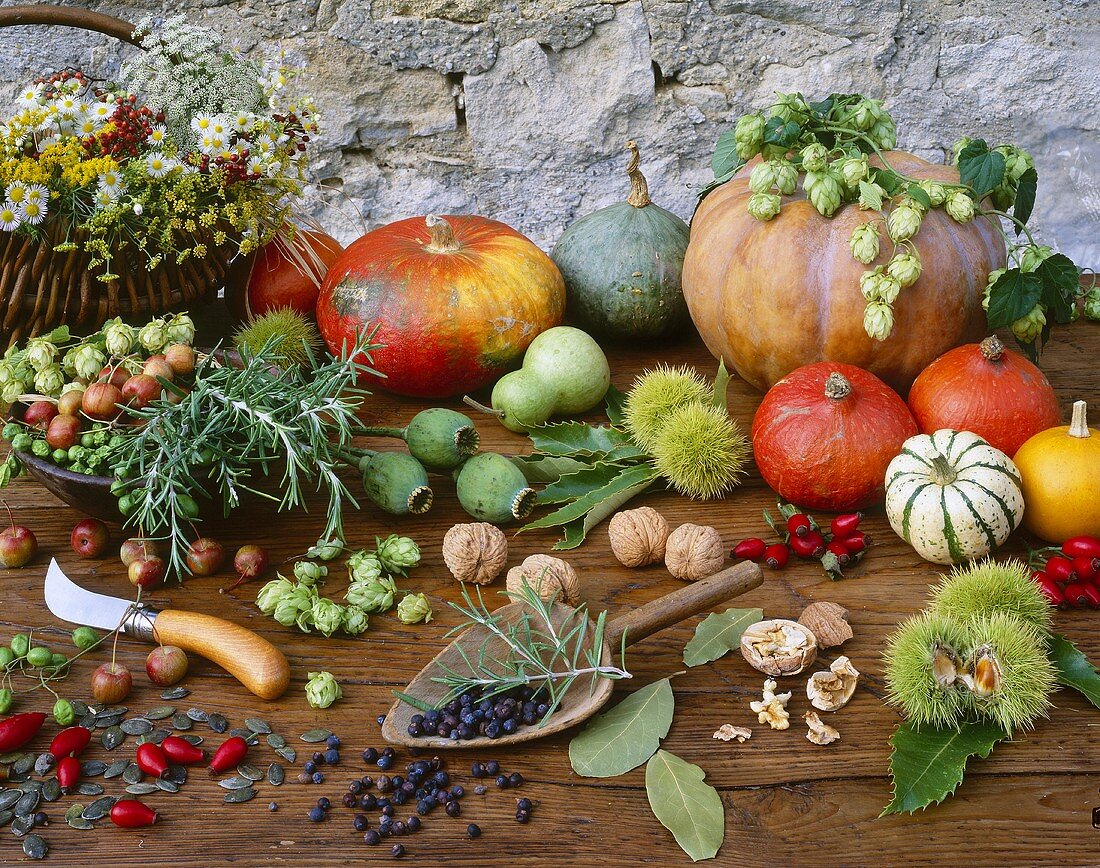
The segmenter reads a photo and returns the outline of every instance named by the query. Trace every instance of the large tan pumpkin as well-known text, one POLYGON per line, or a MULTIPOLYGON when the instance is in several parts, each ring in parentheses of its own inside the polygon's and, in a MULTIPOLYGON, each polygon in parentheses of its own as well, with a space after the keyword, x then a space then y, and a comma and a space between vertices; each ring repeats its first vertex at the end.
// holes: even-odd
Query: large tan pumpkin
MULTIPOLYGON (((683 290, 693 321, 711 353, 726 360, 745 380, 763 391, 801 365, 826 359, 866 368, 904 394, 922 369, 941 354, 958 345, 979 340, 986 335, 986 318, 981 303, 989 271, 1005 265, 1006 251, 999 232, 983 218, 961 226, 937 208, 928 212, 914 241, 922 262, 922 275, 914 285, 902 291, 894 306, 895 329, 887 341, 875 342, 863 330, 864 301, 858 281, 866 267, 852 257, 848 241, 854 227, 878 215, 846 204, 831 219, 820 216, 801 191, 783 199, 782 213, 768 223, 747 214, 748 175, 760 159, 756 157, 733 178, 706 197, 693 218, 683 274, 683 290)), ((912 177, 959 182, 953 167, 931 164, 911 154, 894 150, 886 156, 893 168, 912 177)), ((874 265, 887 263, 893 246, 880 227, 881 251, 874 265)))

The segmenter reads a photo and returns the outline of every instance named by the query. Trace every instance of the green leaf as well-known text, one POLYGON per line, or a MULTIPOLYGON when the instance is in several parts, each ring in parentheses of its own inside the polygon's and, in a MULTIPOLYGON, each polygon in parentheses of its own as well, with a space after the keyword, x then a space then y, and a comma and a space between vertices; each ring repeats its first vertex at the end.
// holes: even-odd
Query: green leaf
POLYGON ((724 808, 718 792, 704 781, 705 774, 702 769, 664 750, 658 750, 646 765, 646 790, 651 808, 657 818, 674 836, 678 844, 693 861, 714 858, 724 839, 724 808))
POLYGON ((633 498, 647 490, 653 484, 654 478, 645 478, 631 486, 620 489, 593 507, 581 518, 564 525, 565 537, 554 545, 554 550, 565 550, 575 548, 581 544, 590 530, 619 509, 633 498))
POLYGON ((1082 652, 1070 640, 1059 634, 1051 634, 1048 644, 1048 655, 1056 668, 1059 683, 1077 690, 1095 706, 1100 709, 1100 675, 1082 652))
POLYGON ((771 117, 766 122, 764 139, 766 143, 789 147, 793 147, 801 134, 801 126, 793 120, 784 122, 781 117, 771 117))
POLYGON ((713 382, 712 401, 713 405, 723 410, 727 410, 727 397, 728 385, 730 378, 729 374, 724 364, 724 358, 720 358, 718 370, 713 382))
POLYGON ((543 484, 555 482, 563 475, 576 472, 591 467, 591 462, 563 456, 548 456, 535 454, 528 456, 515 456, 511 460, 524 474, 528 483, 543 484))
POLYGON ((412 696, 401 691, 393 690, 393 695, 402 701, 419 710, 426 712, 434 710, 434 706, 430 703, 412 696))
POLYGON ((581 422, 566 422, 539 426, 530 430, 530 438, 536 451, 549 455, 577 457, 603 454, 619 447, 634 445, 626 433, 616 428, 598 426, 591 426, 581 422))
POLYGON ((992 723, 965 723, 958 729, 919 728, 905 721, 891 737, 890 773, 893 779, 893 798, 880 815, 905 812, 911 813, 942 801, 954 792, 963 779, 967 762, 971 756, 986 758, 998 742, 1009 737, 1005 730, 992 723))
POLYGON ((632 489, 645 490, 657 477, 656 470, 650 465, 627 467, 607 484, 592 490, 550 514, 523 526, 521 532, 536 529, 563 525, 585 516, 592 510, 608 499, 632 489))
POLYGON ((883 168, 880 168, 874 171, 874 181, 885 190, 888 196, 892 196, 901 188, 902 184, 907 183, 901 176, 891 170, 883 168))
POLYGON ((921 204, 926 209, 932 208, 931 200, 925 190, 916 184, 910 184, 906 191, 907 195, 921 204))
POLYGON ((1037 273, 1023 273, 1016 267, 1008 270, 997 279, 991 290, 987 317, 990 331, 1010 326, 1012 322, 1027 314, 1040 300, 1042 293, 1042 282, 1037 273))
POLYGON ((651 758, 670 728, 673 718, 675 702, 669 679, 665 678, 640 689, 626 698, 610 710, 593 718, 581 733, 572 739, 569 745, 569 756, 573 770, 579 775, 593 777, 615 777, 634 769, 651 758))
POLYGON ((563 475, 556 481, 546 486, 538 495, 538 503, 543 504, 553 504, 569 502, 607 484, 621 473, 624 468, 611 464, 600 462, 576 472, 563 475))
POLYGON ((763 619, 762 609, 745 609, 729 608, 724 613, 712 613, 698 625, 692 638, 684 648, 683 659, 686 666, 693 667, 718 659, 739 646, 741 637, 746 627, 763 619))
POLYGON ((717 141, 711 163, 712 170, 716 179, 726 179, 744 164, 737 152, 735 131, 730 129, 720 135, 717 141))
POLYGON ((859 204, 861 208, 878 211, 882 210, 883 202, 881 194, 880 187, 865 180, 860 180, 859 185, 859 204))
POLYGON ((990 150, 985 140, 977 139, 967 144, 959 154, 958 165, 961 181, 971 186, 979 198, 985 195, 1001 184, 1004 176, 1005 162, 1003 154, 990 150))
POLYGON ((1053 254, 1038 265, 1035 272, 1042 284, 1041 301, 1053 312, 1054 320, 1061 324, 1069 323, 1072 317, 1074 301, 1079 290, 1080 272, 1076 265, 1069 258, 1062 254, 1053 254))
MULTIPOLYGON (((1037 191, 1037 173, 1034 167, 1030 167, 1019 178, 1013 212, 1013 216, 1021 224, 1026 224, 1032 213, 1037 191)), ((1023 226, 1019 224, 1016 228, 1017 237, 1023 230, 1023 226)))
POLYGON ((605 395, 605 409, 609 420, 613 426, 621 427, 624 419, 623 409, 627 395, 612 385, 610 385, 605 395))

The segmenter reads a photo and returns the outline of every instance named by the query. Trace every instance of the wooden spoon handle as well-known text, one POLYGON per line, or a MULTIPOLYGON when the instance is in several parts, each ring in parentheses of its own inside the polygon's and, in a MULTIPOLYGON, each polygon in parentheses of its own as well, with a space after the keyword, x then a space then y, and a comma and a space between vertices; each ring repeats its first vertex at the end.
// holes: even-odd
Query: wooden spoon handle
POLYGON ((262 699, 276 699, 286 691, 290 678, 290 669, 286 657, 268 641, 242 626, 208 615, 180 610, 167 609, 157 614, 153 625, 154 637, 162 644, 177 646, 205 657, 223 668, 236 678, 249 690, 262 699))
POLYGON ((678 622, 755 588, 763 583, 763 575, 759 565, 750 561, 744 561, 633 610, 606 624, 605 641, 613 651, 620 644, 623 633, 626 632, 626 643, 630 645, 678 622))

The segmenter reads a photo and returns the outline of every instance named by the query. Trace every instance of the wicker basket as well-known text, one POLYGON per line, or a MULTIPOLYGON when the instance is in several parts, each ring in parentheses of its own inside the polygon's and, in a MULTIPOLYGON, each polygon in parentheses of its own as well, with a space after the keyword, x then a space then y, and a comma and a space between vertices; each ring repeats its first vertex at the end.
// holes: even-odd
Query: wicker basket
MULTIPOLYGON (((120 279, 105 282, 98 279, 106 266, 90 267, 91 256, 82 250, 57 252, 53 249, 64 237, 63 227, 55 220, 47 223, 43 239, 37 240, 20 234, 0 232, 0 349, 64 324, 83 331, 95 330, 107 319, 117 316, 130 320, 145 320, 173 309, 193 307, 216 296, 238 251, 232 242, 218 247, 207 237, 208 256, 203 259, 188 259, 179 265, 166 256, 158 267, 149 271, 143 255, 135 252, 141 261, 127 262, 126 250, 116 252, 110 268, 120 279)), ((135 45, 134 25, 117 18, 88 10, 47 5, 0 7, 0 27, 19 25, 44 25, 74 27, 102 33, 135 45)))

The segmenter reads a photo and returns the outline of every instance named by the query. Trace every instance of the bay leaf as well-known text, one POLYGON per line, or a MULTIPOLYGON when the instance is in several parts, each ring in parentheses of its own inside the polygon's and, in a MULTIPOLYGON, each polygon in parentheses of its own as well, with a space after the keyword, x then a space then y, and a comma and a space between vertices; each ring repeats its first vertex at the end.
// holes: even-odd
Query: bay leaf
POLYGON ((524 474, 527 481, 534 484, 545 484, 555 482, 563 475, 580 471, 590 466, 590 462, 563 456, 529 455, 527 456, 516 456, 510 459, 524 474))
POLYGON ((1052 634, 1048 641, 1048 655, 1055 666, 1059 683, 1077 690, 1095 706, 1100 708, 1100 675, 1082 652, 1067 638, 1058 634, 1052 634))
POLYGON ((605 407, 605 411, 612 425, 622 428, 625 416, 624 409, 627 395, 611 384, 604 396, 605 407))
POLYGON ((683 658, 685 665, 692 667, 716 660, 733 650, 739 647, 742 634, 747 627, 763 619, 762 609, 748 609, 730 608, 723 612, 711 614, 698 625, 692 638, 684 648, 683 658))
POLYGON ((538 426, 531 429, 530 437, 536 452, 555 456, 582 457, 603 454, 621 447, 634 446, 626 432, 615 428, 600 426, 592 426, 582 422, 562 422, 538 426))
POLYGON ((538 494, 538 504, 556 504, 569 502, 609 483, 623 471, 621 467, 603 462, 598 462, 581 470, 562 475, 559 479, 545 486, 538 494))
POLYGON ((653 755, 670 728, 674 713, 675 701, 669 680, 665 678, 642 688, 627 697, 611 709, 591 719, 583 731, 572 739, 569 745, 569 755, 572 768, 580 775, 592 777, 612 777, 624 774, 645 762, 653 755))
POLYGON ((672 833, 681 848, 694 862, 714 857, 724 840, 724 807, 718 792, 704 781, 705 771, 664 750, 657 750, 646 766, 646 790, 651 808, 659 821, 672 833))
POLYGON ((962 782, 968 760, 973 756, 988 757, 996 743, 1010 736, 1000 726, 986 722, 967 723, 956 729, 938 729, 930 727, 918 727, 906 721, 896 731, 890 740, 891 747, 890 771, 893 781, 893 798, 880 815, 915 811, 940 802, 952 794, 962 782))

